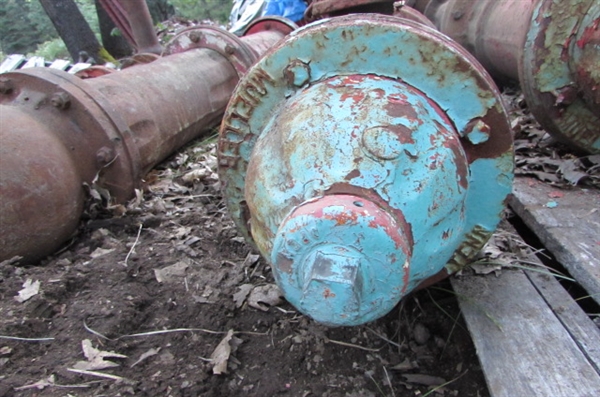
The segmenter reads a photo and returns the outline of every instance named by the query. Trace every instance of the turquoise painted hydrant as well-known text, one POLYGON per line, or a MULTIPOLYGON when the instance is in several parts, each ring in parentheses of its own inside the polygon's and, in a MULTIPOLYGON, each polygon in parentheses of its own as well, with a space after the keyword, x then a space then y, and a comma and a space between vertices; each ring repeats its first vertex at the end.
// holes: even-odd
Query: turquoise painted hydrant
POLYGON ((462 48, 443 35, 417 22, 393 17, 366 14, 324 20, 298 30, 262 58, 239 83, 230 102, 221 127, 219 142, 219 170, 228 207, 241 233, 255 246, 271 265, 277 283, 292 306, 318 321, 330 325, 356 325, 374 320, 388 313, 401 299, 416 288, 462 268, 480 250, 498 224, 511 187, 513 171, 512 135, 498 90, 483 68, 462 48))

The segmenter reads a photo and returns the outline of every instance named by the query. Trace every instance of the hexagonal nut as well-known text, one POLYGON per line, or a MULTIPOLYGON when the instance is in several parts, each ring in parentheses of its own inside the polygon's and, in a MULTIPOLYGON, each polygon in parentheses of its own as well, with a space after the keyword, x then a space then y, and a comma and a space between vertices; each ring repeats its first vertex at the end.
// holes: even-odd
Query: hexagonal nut
POLYGON ((203 37, 203 33, 197 31, 193 31, 189 33, 189 38, 193 43, 197 43, 201 41, 203 37))
POLYGON ((301 87, 308 83, 310 79, 310 66, 299 59, 295 59, 288 64, 283 71, 284 77, 289 84, 297 87, 301 87))
POLYGON ((10 94, 14 88, 14 85, 11 79, 3 77, 1 78, 0 79, 0 94, 10 94))
POLYGON ((105 165, 109 163, 114 159, 115 155, 114 151, 113 149, 109 147, 103 146, 96 153, 96 159, 97 163, 101 166, 105 165))
POLYGON ((59 109, 63 110, 67 109, 70 105, 70 97, 67 93, 63 92, 60 92, 53 94, 50 100, 51 104, 55 107, 59 109))
POLYGON ((336 298, 336 303, 346 310, 359 310, 360 306, 360 302, 363 292, 363 279, 361 271, 361 258, 356 256, 325 252, 319 250, 309 256, 304 264, 305 277, 303 279, 302 284, 303 295, 310 300, 316 302, 336 298))
POLYGON ((473 144, 476 145, 487 142, 489 140, 491 133, 491 127, 485 123, 481 118, 475 118, 468 123, 463 132, 464 136, 473 144))

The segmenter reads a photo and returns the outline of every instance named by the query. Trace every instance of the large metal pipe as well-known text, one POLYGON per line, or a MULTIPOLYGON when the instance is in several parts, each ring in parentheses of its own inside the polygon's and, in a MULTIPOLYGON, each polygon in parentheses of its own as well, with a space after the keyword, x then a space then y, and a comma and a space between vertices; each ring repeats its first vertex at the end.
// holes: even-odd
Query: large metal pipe
POLYGON ((438 29, 457 41, 475 55, 482 64, 496 77, 519 80, 531 112, 546 130, 566 143, 587 152, 600 153, 600 44, 600 3, 596 0, 477 0, 425 0, 416 2, 415 6, 435 23, 438 29))
POLYGON ((506 197, 511 192, 513 164, 511 131, 501 97, 490 76, 464 49, 437 31, 407 19, 371 14, 334 18, 302 28, 272 50, 248 71, 237 87, 225 113, 219 136, 219 172, 224 185, 228 208, 241 233, 265 256, 286 299, 302 312, 328 325, 354 325, 371 321, 389 312, 401 298, 417 287, 466 266, 486 242, 500 220, 506 197))
POLYGON ((84 184, 106 188, 117 202, 122 202, 129 198, 147 171, 178 148, 218 122, 238 79, 266 49, 272 46, 293 29, 292 23, 274 22, 270 28, 241 39, 223 30, 210 26, 190 28, 177 35, 167 48, 168 55, 149 64, 130 68, 93 79, 82 80, 62 71, 44 68, 22 70, 0 75, 0 208, 0 261, 17 256, 24 257, 23 262, 35 261, 51 253, 74 233, 84 205, 84 184))

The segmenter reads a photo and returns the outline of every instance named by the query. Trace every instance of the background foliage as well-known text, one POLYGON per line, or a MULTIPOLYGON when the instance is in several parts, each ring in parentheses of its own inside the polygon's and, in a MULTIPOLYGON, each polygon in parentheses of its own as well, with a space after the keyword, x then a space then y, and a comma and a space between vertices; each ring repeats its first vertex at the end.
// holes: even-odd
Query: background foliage
MULTIPOLYGON (((39 55, 47 59, 68 58, 68 53, 52 24, 38 0, 0 0, 0 61, 5 55, 13 54, 39 55)), ((197 20, 203 20, 208 19, 225 24, 228 19, 231 7, 231 0, 147 0, 151 12, 155 23, 163 21, 174 15, 181 18, 197 20)), ((98 20, 94 0, 75 0, 80 10, 94 32, 99 37, 98 20)))

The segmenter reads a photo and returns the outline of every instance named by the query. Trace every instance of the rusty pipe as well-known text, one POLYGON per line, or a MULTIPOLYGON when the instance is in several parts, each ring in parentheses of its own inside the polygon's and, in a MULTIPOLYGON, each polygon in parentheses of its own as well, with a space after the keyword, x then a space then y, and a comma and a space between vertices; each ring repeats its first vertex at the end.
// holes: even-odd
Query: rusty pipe
POLYGON ((520 82, 530 110, 543 127, 557 138, 574 147, 587 152, 600 153, 600 74, 598 66, 600 59, 600 3, 596 0, 533 0, 529 1, 513 0, 431 0, 416 2, 415 7, 433 21, 439 30, 457 41, 477 57, 480 62, 497 78, 509 78, 520 82))
POLYGON ((123 1, 121 0, 120 3, 124 10, 134 39, 136 47, 139 53, 148 53, 161 54, 163 49, 159 42, 155 31, 150 13, 147 5, 146 0, 129 0, 123 1))
POLYGON ((85 194, 84 185, 100 187, 109 191, 114 200, 122 202, 129 198, 146 172, 157 163, 187 142, 218 122, 244 67, 248 68, 265 49, 273 45, 293 28, 290 23, 279 29, 266 30, 253 34, 251 40, 240 39, 214 27, 197 27, 180 33, 167 48, 172 48, 169 55, 150 63, 92 79, 82 80, 62 71, 47 68, 29 69, 3 74, 0 78, 0 112, 2 118, 0 136, 0 261, 17 256, 23 257, 23 263, 35 261, 51 253, 73 234, 82 212, 85 194), (194 32, 213 37, 208 48, 202 48, 200 41, 187 48, 183 46, 194 32))

